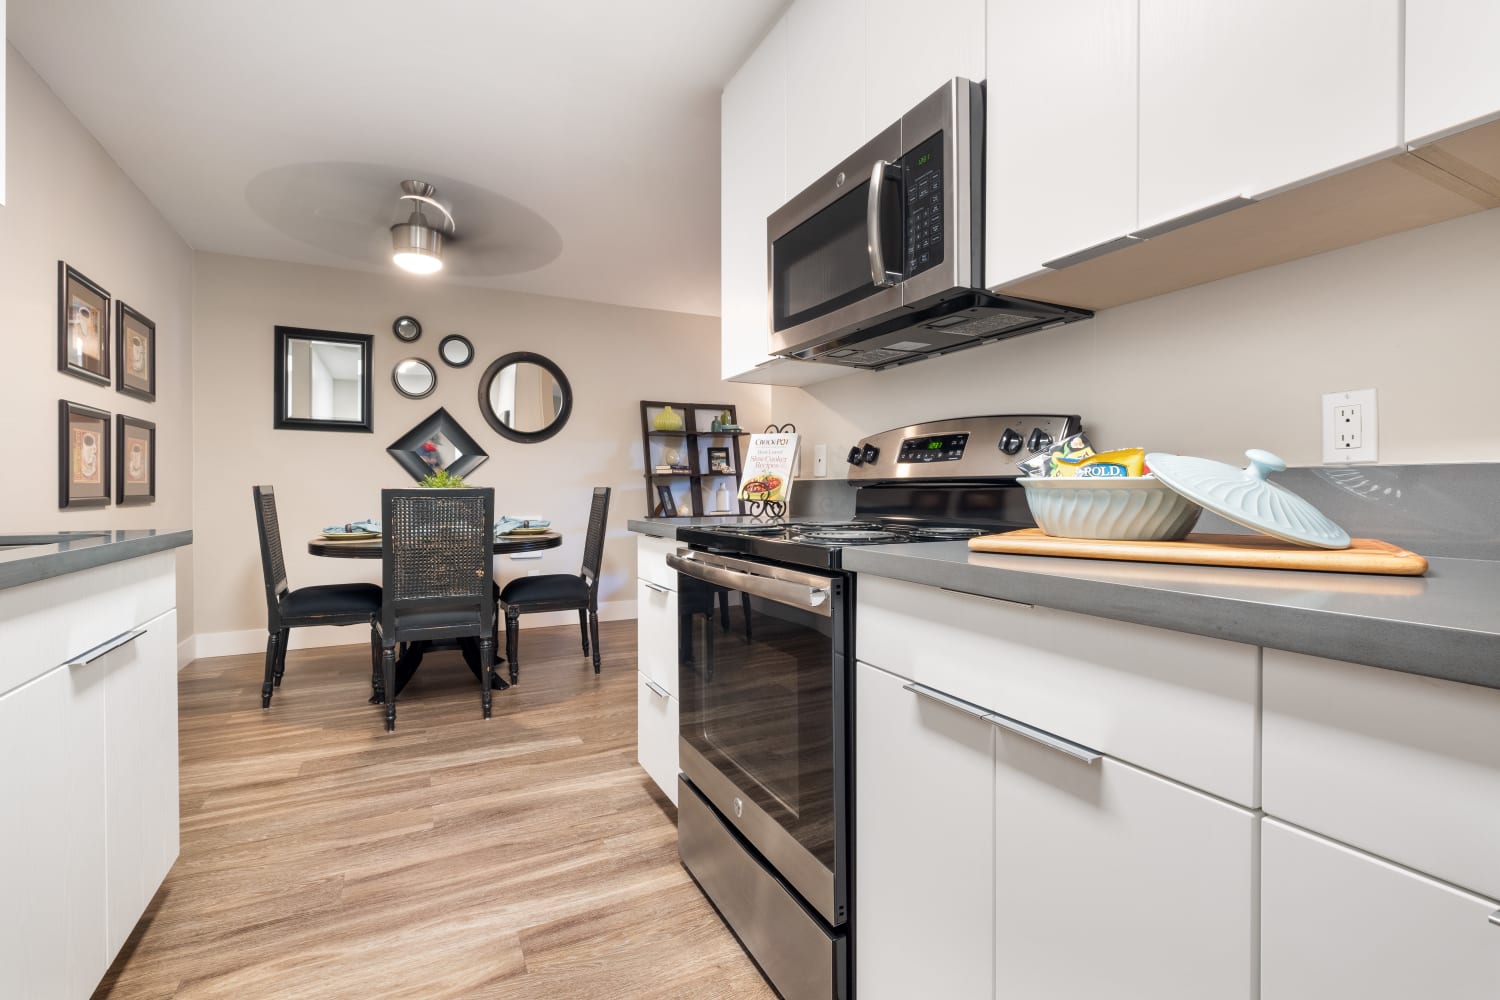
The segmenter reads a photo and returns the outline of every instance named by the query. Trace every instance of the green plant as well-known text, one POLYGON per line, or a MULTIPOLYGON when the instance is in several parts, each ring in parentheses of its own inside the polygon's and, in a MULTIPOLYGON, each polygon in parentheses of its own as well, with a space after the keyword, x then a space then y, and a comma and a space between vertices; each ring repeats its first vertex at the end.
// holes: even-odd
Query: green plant
POLYGON ((468 486, 462 477, 450 474, 447 470, 438 469, 429 474, 419 482, 419 486, 425 488, 463 488, 468 486))

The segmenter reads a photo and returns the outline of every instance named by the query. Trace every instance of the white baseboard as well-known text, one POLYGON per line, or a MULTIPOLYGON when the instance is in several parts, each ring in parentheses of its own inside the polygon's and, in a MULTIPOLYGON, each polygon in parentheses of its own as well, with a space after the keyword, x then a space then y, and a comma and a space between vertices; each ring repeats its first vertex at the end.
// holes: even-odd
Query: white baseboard
MULTIPOLYGON (((179 645, 179 669, 192 659, 265 652, 267 633, 263 628, 245 630, 195 634, 179 645), (191 656, 184 661, 185 650, 191 656)), ((358 626, 293 628, 289 636, 289 650, 334 646, 364 644, 368 642, 368 634, 358 626)), ((543 612, 523 616, 523 627, 540 627, 577 624, 576 612, 543 612)), ((637 618, 637 603, 633 600, 600 604, 599 615, 601 621, 613 621, 637 618)))

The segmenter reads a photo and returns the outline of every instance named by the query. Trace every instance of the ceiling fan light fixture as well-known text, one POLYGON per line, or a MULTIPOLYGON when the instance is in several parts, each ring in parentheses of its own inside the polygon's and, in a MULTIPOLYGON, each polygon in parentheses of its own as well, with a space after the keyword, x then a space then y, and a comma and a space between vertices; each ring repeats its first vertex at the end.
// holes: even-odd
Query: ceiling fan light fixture
POLYGON ((454 228, 451 213, 433 198, 436 192, 432 185, 417 181, 403 181, 401 200, 414 202, 413 210, 407 221, 392 226, 393 262, 406 271, 417 274, 434 274, 443 268, 442 256, 444 239, 443 231, 430 225, 422 210, 422 204, 431 205, 443 214, 445 227, 450 231, 454 228))

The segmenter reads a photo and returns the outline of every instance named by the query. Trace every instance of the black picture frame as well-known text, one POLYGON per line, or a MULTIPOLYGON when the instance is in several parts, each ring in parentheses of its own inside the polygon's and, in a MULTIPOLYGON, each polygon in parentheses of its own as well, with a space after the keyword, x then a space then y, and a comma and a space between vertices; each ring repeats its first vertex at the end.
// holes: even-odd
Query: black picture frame
POLYGON ((730 463, 730 449, 726 447, 708 447, 706 453, 708 473, 716 475, 730 475, 734 472, 730 463))
POLYGON ((111 446, 112 426, 110 412, 59 399, 59 462, 59 509, 102 507, 111 504, 111 446), (93 448, 92 467, 95 471, 91 477, 83 468, 74 468, 86 461, 89 448, 93 448), (97 434, 95 441, 80 440, 78 449, 73 448, 75 430, 80 434, 97 434), (74 494, 77 486, 89 487, 83 493, 74 494), (85 481, 81 481, 75 471, 83 475, 85 481), (94 488, 98 489, 99 495, 91 495, 94 488))
POLYGON ((117 300, 115 315, 115 365, 116 377, 115 386, 118 392, 149 402, 155 402, 157 389, 156 346, 156 325, 149 318, 121 300, 117 300), (144 354, 147 373, 143 386, 140 379, 133 379, 133 374, 130 370, 133 356, 134 328, 127 334, 127 327, 140 328, 145 332, 144 354))
POLYGON ((373 431, 373 396, 372 389, 373 335, 349 333, 277 325, 275 329, 273 362, 274 378, 273 405, 273 428, 286 429, 369 433, 373 431), (286 358, 291 344, 299 340, 304 341, 352 344, 361 347, 360 381, 362 395, 359 419, 353 420, 317 419, 287 416, 286 358))
POLYGON ((150 504, 155 502, 157 491, 157 440, 155 423, 119 413, 116 417, 116 468, 115 489, 116 503, 121 506, 150 504), (144 432, 147 439, 145 453, 142 459, 147 480, 147 492, 131 492, 130 486, 138 485, 134 480, 134 471, 131 467, 133 449, 129 434, 131 430, 144 432))
POLYGON ((495 432, 508 439, 520 443, 536 443, 547 440, 559 433, 568 422, 573 405, 573 395, 570 383, 559 367, 547 357, 530 352, 516 352, 502 356, 486 369, 479 382, 478 397, 480 410, 486 421, 495 432), (556 382, 561 394, 561 405, 551 424, 537 431, 529 432, 514 429, 504 422, 491 405, 490 396, 493 381, 506 367, 524 363, 534 364, 546 370, 556 382))
POLYGON ((105 289, 62 260, 58 260, 58 371, 101 385, 109 386, 113 379, 111 364, 111 296, 105 289), (74 317, 72 308, 76 291, 81 314, 74 317), (97 357, 91 360, 87 348, 97 345, 97 357))
POLYGON ((455 476, 465 476, 487 460, 488 456, 476 441, 451 416, 445 409, 441 407, 388 447, 388 452, 415 480, 420 481, 439 467, 422 458, 422 446, 433 441, 434 435, 441 434, 461 452, 461 457, 443 468, 455 476))
POLYGON ((677 516, 677 507, 669 484, 658 484, 656 488, 659 502, 663 511, 662 516, 677 516))

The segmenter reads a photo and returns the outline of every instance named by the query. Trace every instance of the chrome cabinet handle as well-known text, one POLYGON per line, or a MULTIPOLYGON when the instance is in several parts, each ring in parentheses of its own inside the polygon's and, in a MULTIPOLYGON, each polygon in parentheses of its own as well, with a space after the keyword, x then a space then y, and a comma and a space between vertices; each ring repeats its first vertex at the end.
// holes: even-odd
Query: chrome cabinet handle
POLYGON ((655 681, 647 679, 644 683, 654 694, 663 699, 668 699, 670 696, 668 691, 655 681))
POLYGON ((145 628, 128 630, 68 661, 68 666, 83 666, 91 663, 109 653, 132 642, 147 632, 145 628))
POLYGON ((924 698, 957 710, 972 717, 982 720, 988 720, 992 713, 985 709, 947 694, 937 689, 913 682, 903 685, 903 689, 924 698))
POLYGON ((1125 235, 1110 239, 1078 251, 1042 263, 1042 268, 1054 270, 1067 268, 1141 242, 1140 238, 1130 235, 1125 235))
POLYGON ((1489 923, 1496 926, 1500 926, 1500 910, 1496 910, 1495 912, 1489 915, 1488 920, 1489 923))
POLYGON ((641 581, 645 587, 653 591, 663 594, 667 594, 671 592, 668 588, 652 582, 646 581, 641 581))
POLYGON ((998 714, 988 714, 985 719, 998 727, 1078 760, 1086 764, 1093 764, 1104 756, 1094 750, 1015 720, 998 714))
POLYGON ((873 285, 877 287, 893 287, 903 279, 903 273, 887 270, 883 254, 880 211, 882 193, 888 171, 899 172, 900 168, 881 158, 875 162, 872 168, 867 199, 867 248, 873 285))
POLYGON ((1255 203, 1253 199, 1242 196, 1235 196, 1191 211, 1152 226, 1141 229, 1129 234, 1132 238, 1140 240, 1150 239, 1255 203))

